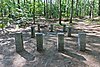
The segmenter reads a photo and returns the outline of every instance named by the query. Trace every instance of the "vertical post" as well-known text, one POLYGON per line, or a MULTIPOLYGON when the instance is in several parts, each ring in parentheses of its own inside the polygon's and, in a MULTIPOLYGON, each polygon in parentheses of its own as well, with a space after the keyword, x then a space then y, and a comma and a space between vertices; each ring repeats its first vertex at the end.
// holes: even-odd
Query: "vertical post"
POLYGON ((63 51, 64 49, 64 33, 58 33, 57 37, 58 35, 57 44, 58 51, 63 51))
POLYGON ((35 27, 32 26, 31 29, 31 38, 34 38, 35 36, 35 27))
POLYGON ((63 32, 66 32, 66 25, 64 23, 63 28, 63 32))
POLYGON ((68 33, 68 37, 71 37, 71 31, 72 27, 69 26, 67 31, 68 33))
POLYGON ((43 51, 43 34, 41 33, 36 33, 36 37, 37 47, 37 51, 43 51))
POLYGON ((78 47, 80 51, 84 51, 86 47, 86 33, 79 33, 78 36, 78 47))
POLYGON ((15 42, 16 48, 16 52, 19 52, 24 50, 23 43, 23 37, 21 32, 17 32, 16 34, 15 32, 15 42))
POLYGON ((53 24, 51 24, 50 27, 50 32, 53 32, 53 24))
POLYGON ((40 32, 40 24, 38 24, 38 32, 40 32))

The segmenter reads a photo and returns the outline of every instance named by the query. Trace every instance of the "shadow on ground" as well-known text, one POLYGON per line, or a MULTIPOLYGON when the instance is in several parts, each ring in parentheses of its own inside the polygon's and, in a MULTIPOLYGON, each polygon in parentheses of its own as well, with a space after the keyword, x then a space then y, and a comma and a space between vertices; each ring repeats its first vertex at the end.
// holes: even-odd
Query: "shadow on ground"
POLYGON ((35 56, 34 56, 25 50, 24 50, 20 52, 17 52, 19 55, 28 61, 30 61, 34 60, 35 56))
POLYGON ((86 61, 86 59, 82 56, 74 53, 68 50, 63 50, 65 51, 61 52, 62 53, 69 56, 77 59, 78 60, 86 61))

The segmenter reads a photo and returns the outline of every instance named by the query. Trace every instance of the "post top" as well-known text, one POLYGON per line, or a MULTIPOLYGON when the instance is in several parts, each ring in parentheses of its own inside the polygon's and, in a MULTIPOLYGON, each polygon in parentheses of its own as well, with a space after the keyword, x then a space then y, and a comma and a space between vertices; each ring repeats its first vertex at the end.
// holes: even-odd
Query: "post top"
POLYGON ((35 28, 35 26, 31 26, 31 28, 35 28))
POLYGON ((86 35, 86 33, 84 31, 83 33, 77 33, 80 34, 86 35))
POLYGON ((19 31, 14 34, 21 34, 23 33, 19 31))
POLYGON ((58 33, 58 35, 64 35, 64 33, 58 33))
POLYGON ((34 33, 37 35, 37 34, 40 35, 44 33, 34 33))

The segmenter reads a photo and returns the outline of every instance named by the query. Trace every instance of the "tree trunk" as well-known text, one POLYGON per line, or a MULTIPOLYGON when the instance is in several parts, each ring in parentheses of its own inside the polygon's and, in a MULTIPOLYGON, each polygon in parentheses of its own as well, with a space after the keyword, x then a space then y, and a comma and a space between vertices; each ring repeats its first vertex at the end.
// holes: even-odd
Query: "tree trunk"
POLYGON ((13 0, 14 8, 15 6, 15 1, 13 0))
POLYGON ((35 0, 33 0, 33 22, 35 25, 35 0))
POLYGON ((99 6, 98 11, 99 9, 98 13, 98 16, 100 16, 100 0, 99 1, 99 5, 98 3, 99 6))
POLYGON ((24 0, 24 6, 26 2, 25 0, 24 0))
POLYGON ((46 15, 45 8, 45 0, 44 1, 44 17, 46 15))
MULTIPOLYGON (((81 18, 82 14, 82 7, 80 7, 79 10, 80 14, 79 15, 81 18)), ((80 6, 82 6, 82 1, 80 0, 79 4, 80 2, 80 6)))
POLYGON ((18 7, 20 10, 20 0, 18 0, 18 7))
POLYGON ((69 6, 69 0, 67 0, 66 3, 67 15, 68 18, 69 16, 69 9, 68 4, 69 6))
MULTIPOLYGON (((64 10, 63 12, 65 13, 66 11, 66 5, 64 5, 64 10)), ((66 0, 64 0, 64 4, 66 3, 66 0)))
POLYGON ((48 0, 46 0, 46 18, 48 18, 48 0))
POLYGON ((94 4, 95 0, 93 0, 92 3, 92 19, 94 16, 94 4))
MULTIPOLYGON (((4 34, 4 27, 3 29, 4 21, 4 17, 3 13, 4 15, 3 11, 4 13, 3 8, 1 8, 1 12, 2 22, 2 27, 1 27, 4 34)), ((3 4, 3 1, 0 2, 3 4)))
POLYGON ((90 17, 92 20, 93 16, 93 1, 91 1, 90 4, 90 17))
POLYGON ((70 23, 72 23, 73 11, 73 0, 72 0, 71 7, 71 12, 70 19, 70 23))
POLYGON ((50 18, 52 18, 52 0, 50 0, 50 18))
POLYGON ((76 14, 78 17, 78 2, 80 1, 77 0, 76 3, 76 14))
POLYGON ((62 24, 61 21, 61 12, 62 14, 61 9, 61 0, 59 0, 59 24, 61 25, 62 24))

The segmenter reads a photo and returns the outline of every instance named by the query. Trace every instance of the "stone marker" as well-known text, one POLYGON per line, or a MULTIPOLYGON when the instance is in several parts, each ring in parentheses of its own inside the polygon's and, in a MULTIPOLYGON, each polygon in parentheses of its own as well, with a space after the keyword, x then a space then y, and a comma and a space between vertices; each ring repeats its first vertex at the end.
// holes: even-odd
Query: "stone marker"
POLYGON ((32 26, 31 29, 31 38, 34 38, 35 36, 35 27, 32 26))
POLYGON ((71 31, 72 27, 68 26, 70 27, 66 27, 68 28, 67 30, 68 34, 68 37, 71 37, 71 31))
POLYGON ((37 47, 37 51, 43 51, 43 34, 41 33, 36 33, 36 37, 37 47))
POLYGON ((78 47, 80 51, 84 51, 86 47, 86 33, 79 33, 78 36, 78 47))
POLYGON ((38 32, 40 32, 40 24, 38 24, 38 32))
POLYGON ((15 32, 15 39, 16 51, 19 52, 24 50, 23 43, 23 37, 21 32, 17 32, 16 34, 15 32))
POLYGON ((57 44, 58 51, 63 51, 64 49, 64 33, 58 33, 57 37, 58 35, 57 44))
POLYGON ((64 23, 63 28, 63 32, 66 32, 66 25, 64 23))
POLYGON ((50 32, 53 32, 53 24, 51 24, 50 27, 50 32))

